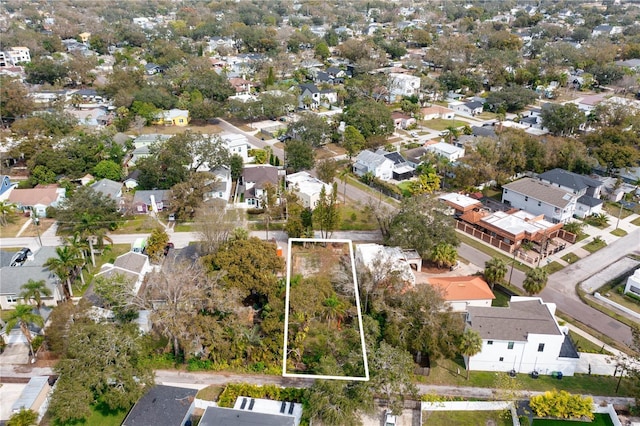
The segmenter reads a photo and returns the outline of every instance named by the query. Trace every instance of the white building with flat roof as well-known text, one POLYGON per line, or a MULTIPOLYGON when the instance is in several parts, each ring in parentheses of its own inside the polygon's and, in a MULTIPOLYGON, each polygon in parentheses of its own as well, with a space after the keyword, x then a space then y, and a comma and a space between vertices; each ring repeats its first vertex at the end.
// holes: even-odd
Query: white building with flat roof
POLYGON ((451 144, 443 142, 439 142, 437 143, 425 146, 426 149, 438 155, 447 158, 451 163, 465 156, 465 149, 460 147, 455 146, 451 144))
POLYGON ((293 190, 294 193, 299 197, 302 202, 304 207, 313 209, 317 206, 322 188, 325 189, 326 194, 331 194, 332 190, 332 186, 310 175, 309 173, 303 171, 286 176, 287 187, 293 190))
POLYGON ((397 273, 404 282, 414 286, 416 281, 415 275, 411 267, 412 264, 416 266, 416 270, 420 271, 421 267, 422 259, 415 250, 404 250, 399 247, 389 247, 371 243, 369 244, 357 244, 355 252, 356 260, 370 270, 373 274, 388 273, 397 273))

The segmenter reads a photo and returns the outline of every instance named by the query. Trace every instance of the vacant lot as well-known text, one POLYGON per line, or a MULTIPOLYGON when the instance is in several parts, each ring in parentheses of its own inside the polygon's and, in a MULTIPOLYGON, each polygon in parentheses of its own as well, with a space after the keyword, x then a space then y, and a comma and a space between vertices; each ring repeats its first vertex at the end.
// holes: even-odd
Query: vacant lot
POLYGON ((423 411, 423 425, 438 425, 461 426, 484 426, 488 425, 505 426, 511 426, 513 423, 510 411, 423 411))

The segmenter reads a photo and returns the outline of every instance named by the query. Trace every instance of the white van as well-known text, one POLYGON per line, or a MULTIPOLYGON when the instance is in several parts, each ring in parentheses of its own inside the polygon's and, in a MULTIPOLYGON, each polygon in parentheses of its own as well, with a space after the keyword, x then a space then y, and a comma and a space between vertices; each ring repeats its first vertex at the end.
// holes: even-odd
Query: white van
POLYGON ((147 243, 147 238, 141 237, 143 238, 137 238, 132 245, 131 251, 135 253, 141 253, 141 254, 145 252, 147 243))

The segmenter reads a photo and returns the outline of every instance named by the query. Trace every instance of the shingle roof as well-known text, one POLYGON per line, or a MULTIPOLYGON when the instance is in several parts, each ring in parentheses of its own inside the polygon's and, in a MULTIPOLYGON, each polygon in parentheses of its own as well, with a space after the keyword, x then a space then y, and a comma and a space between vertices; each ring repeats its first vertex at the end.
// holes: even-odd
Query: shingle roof
POLYGON ((596 188, 602 185, 600 181, 592 178, 564 170, 565 169, 556 168, 540 174, 539 173, 538 178, 548 182, 570 188, 576 191, 580 191, 587 188, 592 187, 596 188))
POLYGON ((151 194, 154 195, 156 202, 169 200, 170 190, 140 190, 135 192, 133 200, 133 204, 144 203, 150 203, 151 194))
POLYGON ((47 206, 58 199, 57 187, 49 187, 39 188, 24 189, 15 189, 9 194, 8 201, 11 203, 15 203, 24 206, 32 206, 41 204, 47 206))
POLYGON ((202 426, 295 426, 295 417, 258 413, 249 411, 215 407, 207 407, 204 414, 201 419, 199 425, 202 426))
POLYGON ((577 199, 578 204, 579 203, 590 207, 594 207, 603 204, 603 200, 593 197, 586 195, 584 195, 577 199))
POLYGON ((418 147, 416 148, 410 149, 404 152, 404 157, 406 158, 414 163, 419 163, 421 158, 428 152, 429 152, 426 148, 422 147, 418 147))
POLYGON ((267 183, 271 183, 273 185, 277 185, 278 181, 278 171, 276 167, 272 166, 257 166, 255 167, 245 167, 242 172, 243 180, 246 182, 255 182, 255 187, 261 188, 267 184, 267 183))
POLYGON ((120 268, 129 271, 140 273, 143 269, 145 265, 148 260, 147 256, 139 253, 129 252, 116 258, 114 265, 116 268, 120 268))
POLYGON ((98 181, 91 185, 91 188, 100 193, 110 198, 115 200, 118 194, 122 188, 122 183, 118 182, 108 179, 102 179, 98 181))
POLYGON ((388 159, 384 156, 368 150, 363 150, 365 151, 360 152, 356 158, 356 162, 366 165, 370 168, 374 168, 384 163, 388 159))
POLYGON ((304 94, 305 89, 309 90, 312 93, 318 93, 320 92, 316 85, 311 83, 306 83, 304 84, 300 84, 299 86, 302 94, 303 92, 304 94))
POLYGON ((526 341, 528 334, 562 335, 548 307, 539 300, 530 301, 523 301, 511 302, 509 307, 477 307, 471 306, 467 308, 472 329, 478 332, 483 339, 492 340, 526 341))
POLYGON ((485 281, 481 277, 475 276, 461 276, 457 277, 431 277, 427 280, 432 286, 440 288, 443 292, 445 301, 481 300, 489 299, 494 300, 495 296, 485 281))
POLYGON ((502 186, 506 189, 541 201, 556 207, 564 208, 571 203, 575 196, 563 190, 548 183, 531 178, 524 178, 502 186))
POLYGON ((150 389, 135 405, 129 413, 122 424, 122 426, 175 425, 180 425, 186 416, 194 400, 197 390, 175 387, 161 385, 157 385, 150 389))

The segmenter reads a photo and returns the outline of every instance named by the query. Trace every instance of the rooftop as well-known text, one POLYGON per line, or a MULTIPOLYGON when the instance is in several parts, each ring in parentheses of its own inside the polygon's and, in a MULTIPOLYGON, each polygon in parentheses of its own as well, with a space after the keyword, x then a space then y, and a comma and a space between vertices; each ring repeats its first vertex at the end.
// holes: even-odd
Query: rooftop
POLYGON ((543 219, 543 215, 536 216, 524 210, 520 210, 511 214, 501 211, 497 211, 480 219, 480 221, 507 232, 512 235, 528 234, 533 235, 540 232, 544 232, 557 226, 557 225, 543 219))
POLYGON ((135 405, 131 410, 123 422, 121 426, 175 425, 181 425, 190 409, 195 397, 197 390, 161 385, 156 385, 149 390, 135 405))
POLYGON ((513 301, 507 307, 468 307, 469 318, 471 328, 479 333, 484 340, 492 340, 527 341, 529 334, 562 335, 548 304, 543 303, 541 299, 513 301))
POLYGON ((505 185, 503 185, 503 189, 525 195, 556 207, 564 208, 573 202, 577 197, 551 184, 537 180, 533 178, 524 178, 505 185))
POLYGON ((538 178, 544 181, 560 185, 564 187, 570 188, 576 191, 580 191, 590 187, 596 188, 602 185, 601 181, 589 177, 564 170, 560 168, 556 168, 540 174, 539 173, 538 178))
POLYGON ((428 280, 429 284, 442 290, 445 301, 480 300, 490 299, 493 300, 495 296, 485 281, 480 276, 460 276, 456 277, 430 277, 428 280))
POLYGON ((470 197, 463 194, 455 193, 448 193, 438 197, 439 199, 444 201, 452 207, 463 211, 475 206, 481 207, 482 203, 478 200, 470 197))

